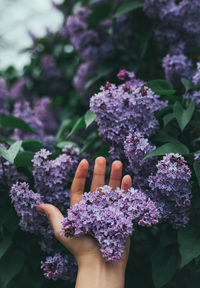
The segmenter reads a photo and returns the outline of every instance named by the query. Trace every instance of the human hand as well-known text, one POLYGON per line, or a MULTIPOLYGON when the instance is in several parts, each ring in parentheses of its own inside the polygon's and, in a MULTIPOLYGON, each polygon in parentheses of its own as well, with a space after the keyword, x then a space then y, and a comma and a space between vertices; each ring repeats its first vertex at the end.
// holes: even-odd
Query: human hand
MULTIPOLYGON (((37 206, 37 210, 46 214, 50 222, 54 232, 55 237, 73 254, 78 264, 79 269, 77 278, 76 287, 123 287, 124 283, 124 275, 129 252, 129 239, 127 239, 127 243, 121 259, 115 262, 107 262, 103 259, 97 241, 91 237, 86 235, 79 237, 68 237, 59 234, 62 226, 61 222, 63 221, 64 217, 60 211, 54 206, 50 204, 41 204, 37 206), (89 275, 90 279, 88 279, 89 282, 86 281, 86 275, 89 275)), ((70 206, 80 202, 83 194, 87 175, 89 167, 87 160, 82 160, 79 164, 77 169, 75 175, 71 188, 70 206)), ((122 163, 119 161, 113 161, 109 182, 109 185, 114 189, 121 186, 121 189, 128 190, 132 185, 131 177, 127 175, 122 178, 122 163)), ((93 177, 90 190, 93 193, 97 188, 105 185, 106 159, 103 157, 98 157, 95 162, 93 177)))

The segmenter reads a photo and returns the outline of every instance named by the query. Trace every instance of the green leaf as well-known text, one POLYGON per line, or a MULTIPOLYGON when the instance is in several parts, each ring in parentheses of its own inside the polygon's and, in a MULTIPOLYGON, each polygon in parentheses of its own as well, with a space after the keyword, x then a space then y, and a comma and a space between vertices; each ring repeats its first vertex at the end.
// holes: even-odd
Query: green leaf
POLYGON ((65 131, 69 129, 75 124, 76 120, 72 119, 73 120, 66 119, 68 120, 65 120, 62 122, 60 127, 57 133, 56 137, 57 141, 62 135, 65 131))
POLYGON ((130 12, 143 7, 143 1, 135 0, 124 0, 117 10, 114 14, 113 17, 117 17, 122 14, 130 12))
POLYGON ((165 131, 161 130, 153 137, 153 141, 160 142, 172 142, 177 140, 173 137, 167 134, 165 131))
POLYGON ((163 118, 164 127, 166 127, 169 122, 175 118, 174 114, 172 113, 168 113, 170 114, 165 115, 163 118))
POLYGON ((170 95, 174 95, 176 92, 177 91, 172 89, 170 90, 154 90, 155 94, 167 96, 170 95))
POLYGON ((183 144, 177 140, 175 141, 171 142, 163 145, 154 150, 147 155, 145 156, 143 160, 145 160, 149 158, 149 157, 158 156, 162 156, 171 153, 178 153, 182 155, 190 153, 187 147, 183 144))
POLYGON ((193 115, 195 109, 195 105, 194 102, 190 102, 190 103, 187 109, 185 111, 183 108, 180 102, 177 101, 174 105, 173 109, 174 111, 174 115, 177 120, 178 123, 181 130, 182 132, 184 129, 190 121, 193 115))
POLYGON ((155 288, 159 288, 162 287, 170 281, 174 275, 176 271, 178 264, 179 257, 178 253, 174 248, 168 247, 164 247, 158 246, 154 252, 152 256, 152 276, 155 287, 155 288))
POLYGON ((7 151, 9 156, 9 160, 13 165, 14 163, 15 157, 16 157, 22 145, 22 141, 16 141, 15 143, 11 145, 9 149, 7 151))
POLYGON ((0 260, 1 258, 6 252, 8 250, 12 243, 12 238, 8 236, 4 238, 0 243, 0 260))
POLYGON ((199 187, 200 185, 200 163, 198 161, 194 161, 193 166, 195 173, 196 176, 198 181, 199 187))
POLYGON ((154 90, 158 92, 158 91, 162 90, 160 91, 167 90, 174 91, 172 84, 169 81, 161 79, 155 79, 157 80, 153 80, 144 84, 143 86, 146 86, 150 88, 154 91, 154 90))
POLYGON ((98 25, 100 21, 105 20, 103 19, 108 18, 111 11, 111 5, 109 4, 101 4, 103 5, 98 5, 92 12, 89 16, 88 19, 88 29, 92 29, 98 25))
POLYGON ((0 146, 0 154, 2 157, 8 161, 9 161, 9 157, 7 149, 5 149, 5 148, 0 146))
POLYGON ((185 88, 186 92, 187 93, 190 89, 192 87, 192 83, 187 79, 185 78, 181 78, 181 82, 185 88))
POLYGON ((40 151, 38 150, 42 149, 43 145, 42 145, 41 141, 35 139, 32 139, 28 140, 24 140, 22 144, 22 148, 23 146, 24 150, 33 151, 40 151))
POLYGON ((88 110, 85 114, 85 116, 84 116, 86 128, 92 124, 95 120, 97 116, 97 115, 90 110, 88 110))
POLYGON ((73 127, 71 131, 67 136, 68 137, 65 137, 66 140, 70 138, 73 134, 85 126, 85 121, 84 116, 80 118, 79 118, 73 127))
POLYGON ((13 116, 11 115, 0 116, 0 127, 2 127, 16 128, 29 132, 37 134, 37 132, 25 122, 21 119, 13 116))
POLYGON ((23 151, 25 152, 20 152, 16 157, 14 161, 14 165, 18 168, 19 167, 24 167, 31 166, 33 165, 32 160, 34 156, 34 152, 30 151, 23 151))
POLYGON ((20 252, 16 251, 11 253, 5 257, 3 257, 0 263, 0 272, 1 288, 6 288, 9 283, 21 270, 24 264, 24 254, 20 252))
POLYGON ((200 256, 200 235, 199 231, 196 231, 190 227, 186 227, 188 228, 181 229, 178 233, 178 242, 180 246, 179 250, 181 255, 181 268, 183 267, 194 259, 200 256))

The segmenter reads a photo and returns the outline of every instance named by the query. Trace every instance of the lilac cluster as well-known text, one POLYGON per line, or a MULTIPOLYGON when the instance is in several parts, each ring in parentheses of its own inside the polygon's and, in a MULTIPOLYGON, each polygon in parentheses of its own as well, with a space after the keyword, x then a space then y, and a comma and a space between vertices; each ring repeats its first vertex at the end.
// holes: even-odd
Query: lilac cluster
POLYGON ((52 147, 54 143, 54 138, 53 134, 54 134, 58 125, 58 122, 55 116, 54 111, 49 110, 50 99, 46 97, 46 98, 39 99, 35 98, 34 105, 33 109, 28 101, 22 100, 15 103, 14 108, 13 114, 14 116, 23 120, 33 128, 37 133, 37 134, 32 133, 17 129, 15 129, 11 139, 18 140, 24 140, 32 138, 42 140, 46 148, 47 147, 52 147))
POLYGON ((98 241, 102 255, 107 261, 116 261, 120 259, 126 244, 127 237, 131 235, 134 229, 133 225, 137 225, 149 227, 159 222, 160 218, 159 212, 153 202, 141 192, 132 188, 127 191, 124 191, 119 188, 113 189, 109 186, 105 185, 94 192, 84 193, 82 200, 77 204, 76 204, 69 209, 67 217, 63 220, 61 233, 71 237, 77 237, 83 234, 89 235, 93 237, 98 241))
POLYGON ((139 132, 135 132, 134 135, 130 134, 127 137, 124 143, 124 154, 126 158, 126 170, 133 175, 134 175, 134 183, 136 187, 143 190, 148 189, 148 182, 147 180, 150 174, 151 173, 155 170, 155 166, 157 159, 156 157, 152 158, 148 158, 147 160, 143 160, 146 155, 156 148, 156 147, 151 145, 148 140, 148 139, 143 137, 139 132))
POLYGON ((90 107, 91 111, 97 114, 97 120, 100 136, 108 143, 113 145, 122 146, 127 136, 131 133, 138 131, 145 136, 149 136, 156 132, 158 128, 158 122, 155 117, 155 113, 159 111, 166 106, 167 103, 159 100, 159 96, 154 93, 149 87, 140 88, 138 82, 136 85, 134 78, 132 84, 131 80, 121 85, 117 86, 115 84, 107 83, 105 87, 101 87, 101 91, 93 96, 90 101, 90 107))
POLYGON ((73 281, 76 277, 77 267, 77 263, 76 263, 74 258, 70 254, 62 255, 60 253, 56 253, 53 257, 49 256, 45 259, 46 260, 41 262, 41 268, 43 271, 46 278, 54 280, 54 281, 59 279, 73 281))
POLYGON ((171 81, 173 84, 177 86, 180 85, 180 78, 186 78, 190 79, 192 74, 192 62, 186 56, 182 54, 174 55, 169 55, 169 54, 164 57, 163 62, 162 64, 165 72, 165 76, 167 80, 171 81))
MULTIPOLYGON (((56 206, 64 212, 66 209, 65 204, 69 198, 69 192, 67 189, 67 185, 69 180, 70 174, 74 169, 78 163, 78 158, 76 154, 73 157, 65 152, 53 160, 50 160, 49 157, 51 154, 47 149, 43 149, 35 154, 33 161, 33 165, 34 167, 33 172, 35 187, 38 193, 44 196, 45 201, 52 204, 56 206)), ((64 151, 70 151, 66 147, 64 151)))
POLYGON ((198 152, 194 154, 194 160, 198 161, 200 164, 200 152, 198 152))
POLYGON ((44 215, 43 215, 36 211, 36 206, 42 203, 43 203, 43 199, 41 195, 39 193, 35 193, 31 190, 30 189, 28 184, 24 182, 20 183, 18 182, 12 186, 10 193, 11 201, 14 205, 15 210, 17 214, 21 218, 19 224, 24 231, 27 231, 33 233, 39 234, 46 235, 47 230, 47 225, 48 223, 44 215))
POLYGON ((22 77, 11 87, 10 94, 11 99, 15 100, 19 100, 24 99, 24 91, 26 86, 28 82, 28 79, 24 78, 26 77, 22 77))
MULTIPOLYGON (((192 91, 191 91, 186 94, 186 98, 191 101, 194 101, 195 104, 198 109, 200 106, 200 91, 198 90, 194 90, 192 91)), ((200 62, 198 62, 197 65, 197 70, 193 77, 192 82, 195 85, 199 85, 200 83, 200 62)))
POLYGON ((150 194, 151 199, 157 203, 157 206, 162 216, 163 220, 168 221, 177 229, 184 226, 188 223, 189 219, 189 212, 191 201, 191 184, 190 180, 191 176, 191 172, 184 159, 181 155, 171 153, 165 156, 164 156, 162 160, 158 162, 157 166, 157 172, 149 177, 148 181, 151 189, 150 194))
POLYGON ((85 85, 88 80, 97 70, 99 63, 104 59, 106 59, 112 56, 115 50, 115 46, 112 38, 107 32, 107 30, 110 26, 110 21, 104 21, 95 29, 88 30, 88 23, 87 25, 88 18, 92 11, 92 10, 88 8, 80 7, 76 12, 74 16, 69 16, 67 19, 66 25, 70 40, 74 47, 76 51, 78 51, 85 62, 80 65, 77 71, 77 73, 74 79, 74 86, 81 94, 85 85))
POLYGON ((163 60, 163 65, 165 72, 166 78, 174 84, 175 88, 180 89, 180 78, 183 77, 192 78, 193 71, 191 69, 191 61, 187 59, 186 54, 190 55, 191 46, 195 46, 199 47, 200 43, 199 29, 200 21, 199 14, 200 16, 200 2, 197 0, 182 0, 178 1, 174 0, 145 0, 144 5, 144 10, 148 15, 151 18, 158 20, 159 22, 158 26, 155 32, 155 37, 160 45, 166 46, 166 43, 169 48, 169 54, 163 60))

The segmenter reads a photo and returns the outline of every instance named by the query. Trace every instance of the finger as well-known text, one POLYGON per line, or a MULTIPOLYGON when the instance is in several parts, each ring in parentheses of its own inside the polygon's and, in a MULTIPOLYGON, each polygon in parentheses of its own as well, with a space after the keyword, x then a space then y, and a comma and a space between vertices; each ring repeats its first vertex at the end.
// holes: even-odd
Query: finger
POLYGON ((127 190, 131 188, 132 186, 132 179, 130 175, 125 175, 122 180, 121 189, 123 190, 127 190))
POLYGON ((114 161, 112 164, 112 166, 110 175, 109 186, 111 186, 114 190, 116 187, 120 187, 121 180, 122 174, 122 168, 123 166, 121 161, 114 161))
POLYGON ((93 174, 93 178, 92 181, 90 191, 93 192, 99 187, 104 186, 105 182, 106 163, 106 159, 105 158, 100 156, 96 158, 95 163, 93 174))
POLYGON ((63 238, 67 239, 66 238, 65 236, 60 235, 60 231, 62 227, 62 223, 61 223, 64 219, 64 217, 60 211, 59 209, 54 206, 50 204, 41 204, 36 207, 37 211, 44 213, 47 217, 51 225, 54 232, 55 237, 60 241, 62 241, 62 237, 63 238))
POLYGON ((71 188, 70 206, 74 205, 76 203, 81 202, 79 201, 83 198, 82 197, 84 190, 86 179, 89 167, 89 164, 87 160, 83 159, 79 164, 74 177, 71 188))

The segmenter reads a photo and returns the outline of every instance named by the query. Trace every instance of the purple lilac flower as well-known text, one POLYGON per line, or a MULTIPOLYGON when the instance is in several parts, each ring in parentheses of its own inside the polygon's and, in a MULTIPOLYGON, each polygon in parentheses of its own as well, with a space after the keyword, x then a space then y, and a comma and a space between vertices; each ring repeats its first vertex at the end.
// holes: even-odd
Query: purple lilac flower
POLYGON ((34 167, 33 174, 35 182, 35 187, 37 191, 43 196, 45 201, 54 205, 58 207, 62 212, 66 210, 66 206, 68 209, 69 201, 69 192, 67 189, 67 185, 70 178, 70 174, 74 169, 78 163, 78 159, 76 156, 68 155, 65 152, 53 160, 50 160, 49 157, 51 154, 48 150, 42 149, 36 153, 33 160, 33 165, 34 167))
POLYGON ((200 164, 200 152, 196 153, 194 155, 194 160, 198 161, 200 164))
POLYGON ((188 101, 193 101, 198 109, 200 106, 200 92, 199 90, 197 91, 192 91, 187 93, 186 95, 186 99, 190 100, 188 101))
POLYGON ((20 216, 20 220, 19 224, 24 231, 26 231, 37 234, 39 233, 43 235, 46 235, 48 224, 47 220, 45 216, 36 211, 36 206, 42 203, 43 203, 43 199, 41 195, 39 193, 35 193, 31 190, 30 189, 28 184, 24 182, 22 183, 17 182, 17 183, 12 186, 10 193, 11 201, 14 205, 15 210, 18 216, 20 216))
POLYGON ((159 222, 160 218, 159 212, 153 202, 141 192, 132 188, 127 191, 124 191, 118 188, 114 189, 106 185, 101 187, 93 193, 84 193, 82 200, 73 206, 68 211, 68 216, 63 220, 61 233, 65 234, 66 236, 77 237, 83 234, 91 235, 93 237, 98 241, 102 255, 107 261, 115 261, 120 259, 126 244, 127 237, 131 235, 133 231, 133 223, 141 226, 145 226, 149 227, 159 222))
POLYGON ((145 0, 144 5, 144 10, 151 18, 155 18, 160 17, 158 18, 162 19, 170 12, 175 10, 177 6, 176 5, 175 0, 145 0))
POLYGON ((195 74, 196 75, 194 75, 192 80, 193 84, 198 85, 196 84, 200 84, 200 62, 198 62, 197 65, 197 70, 195 74))
POLYGON ((124 152, 125 156, 128 161, 126 168, 131 175, 134 175, 134 181, 135 187, 144 190, 147 186, 148 188, 148 182, 147 180, 149 176, 155 169, 156 158, 150 158, 146 160, 143 160, 146 155, 156 148, 156 147, 151 145, 148 140, 149 139, 144 138, 139 132, 137 132, 133 134, 135 135, 129 134, 127 137, 124 143, 124 152))
MULTIPOLYGON (((37 116, 35 115, 34 110, 32 110, 28 101, 26 101, 22 100, 15 103, 14 107, 13 116, 14 116, 21 119, 31 126, 34 129, 41 135, 43 131, 43 124, 37 116)), ((39 138, 39 135, 38 135, 21 130, 17 129, 15 129, 12 138, 15 140, 21 140, 21 139, 25 140, 31 138, 39 138)))
POLYGON ((191 172, 184 159, 181 155, 171 153, 164 156, 162 160, 158 162, 157 166, 157 170, 156 174, 149 177, 149 185, 151 189, 150 196, 153 201, 157 202, 157 206, 162 216, 163 220, 168 221, 177 229, 186 225, 189 221, 189 212, 191 201, 191 184, 190 180, 191 176, 191 172))
POLYGON ((136 86, 129 81, 128 85, 124 84, 117 86, 108 82, 105 87, 102 87, 100 92, 92 97, 90 101, 90 107, 91 111, 97 114, 97 122, 100 134, 105 141, 110 144, 120 145, 122 146, 129 133, 134 133, 137 129, 143 136, 148 136, 156 132, 158 126, 158 122, 155 117, 155 113, 165 107, 166 103, 159 100, 159 96, 155 94, 152 90, 146 87, 142 90, 140 87, 136 86))
POLYGON ((23 77, 19 79, 12 87, 10 91, 10 97, 15 100, 18 100, 24 98, 23 92, 24 94, 24 89, 28 81, 26 78, 23 77))
POLYGON ((169 54, 165 56, 163 60, 163 67, 165 72, 165 76, 167 80, 171 81, 174 85, 178 86, 180 82, 180 78, 183 77, 190 79, 191 78, 192 70, 191 71, 192 64, 190 60, 184 55, 183 54, 175 55, 169 55, 169 54))
POLYGON ((60 279, 65 280, 69 280, 74 282, 76 277, 77 271, 77 265, 75 260, 72 255, 68 253, 64 256, 59 253, 56 253, 53 257, 51 256, 47 257, 44 262, 43 260, 41 263, 41 268, 44 272, 44 276, 49 279, 56 280, 60 279))

